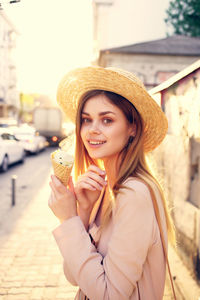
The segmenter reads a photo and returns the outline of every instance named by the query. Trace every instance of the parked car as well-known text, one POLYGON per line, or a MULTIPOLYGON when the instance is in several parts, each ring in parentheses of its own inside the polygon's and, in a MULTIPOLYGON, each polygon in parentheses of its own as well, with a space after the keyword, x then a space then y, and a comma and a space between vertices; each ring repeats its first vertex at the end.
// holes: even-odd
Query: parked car
POLYGON ((24 125, 17 127, 10 127, 10 128, 15 136, 21 143, 25 151, 29 153, 34 153, 34 154, 38 153, 46 148, 47 144, 48 144, 46 138, 38 133, 35 129, 35 128, 31 126, 24 124, 26 125, 24 125))
POLYGON ((24 162, 25 154, 25 152, 21 144, 16 138, 15 136, 8 131, 4 129, 0 129, 0 167, 1 171, 6 172, 10 164, 17 162, 24 162))
POLYGON ((0 127, 3 128, 7 128, 11 126, 17 126, 17 120, 13 118, 0 117, 0 127))

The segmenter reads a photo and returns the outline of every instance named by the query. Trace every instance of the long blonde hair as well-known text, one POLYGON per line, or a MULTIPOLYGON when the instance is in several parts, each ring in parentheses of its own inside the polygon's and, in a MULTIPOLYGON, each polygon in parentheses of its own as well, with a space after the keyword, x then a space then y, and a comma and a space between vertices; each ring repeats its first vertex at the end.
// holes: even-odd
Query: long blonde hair
MULTIPOLYGON (((115 199, 123 185, 124 181, 130 177, 135 177, 150 185, 154 191, 156 186, 159 191, 162 201, 165 214, 169 240, 174 244, 175 242, 175 234, 173 222, 160 184, 152 174, 147 163, 145 154, 143 149, 144 131, 144 124, 137 110, 128 100, 121 96, 112 92, 98 90, 94 90, 85 94, 80 101, 77 111, 76 120, 76 137, 75 160, 75 179, 77 180, 78 176, 82 174, 86 171, 90 164, 95 164, 99 166, 98 161, 92 159, 89 155, 82 141, 80 134, 82 117, 81 117, 84 106, 88 99, 100 94, 105 95, 108 100, 122 111, 130 124, 136 124, 136 135, 132 141, 127 144, 121 152, 120 164, 115 183, 112 190, 115 199)), ((113 207, 112 202, 110 202, 102 221, 102 227, 107 223, 111 216, 113 207)))

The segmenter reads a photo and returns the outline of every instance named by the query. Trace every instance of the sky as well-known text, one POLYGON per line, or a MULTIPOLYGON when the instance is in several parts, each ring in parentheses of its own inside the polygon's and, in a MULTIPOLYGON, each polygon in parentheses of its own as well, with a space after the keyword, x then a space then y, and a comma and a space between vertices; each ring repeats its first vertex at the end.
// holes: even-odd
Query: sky
POLYGON ((92 52, 92 29, 91 24, 92 20, 90 0, 21 0, 20 3, 10 5, 4 8, 5 12, 9 17, 19 33, 17 37, 17 48, 14 56, 17 62, 18 80, 18 88, 26 92, 54 93, 58 82, 67 71, 72 68, 87 65, 90 63, 92 52))
MULTIPOLYGON (((17 47, 14 56, 17 63, 18 85, 18 89, 26 93, 42 93, 51 95, 55 97, 58 83, 64 74, 69 70, 77 67, 89 65, 92 58, 93 38, 92 17, 92 0, 22 0, 18 3, 4 6, 4 10, 18 31, 17 42, 17 47)), ((168 6, 169 0, 131 0, 135 2, 135 15, 134 13, 136 33, 132 39, 132 43, 136 42, 161 38, 166 36, 166 26, 164 22, 165 15, 165 11, 168 6), (144 19, 144 27, 137 25, 144 19), (151 30, 147 30, 149 24, 151 24, 151 30)))

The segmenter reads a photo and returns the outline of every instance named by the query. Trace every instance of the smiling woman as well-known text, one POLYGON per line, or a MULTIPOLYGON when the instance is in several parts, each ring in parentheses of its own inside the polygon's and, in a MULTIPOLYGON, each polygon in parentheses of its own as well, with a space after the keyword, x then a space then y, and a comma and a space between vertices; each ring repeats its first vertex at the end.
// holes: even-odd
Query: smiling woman
POLYGON ((142 83, 133 74, 121 69, 93 67, 75 69, 68 73, 61 81, 58 88, 57 99, 62 108, 70 120, 74 120, 76 125, 75 184, 71 180, 67 189, 54 175, 50 184, 52 191, 49 205, 61 224, 53 233, 64 260, 64 272, 66 277, 71 283, 80 287, 76 299, 147 300, 163 300, 167 258, 166 250, 169 237, 173 242, 175 238, 173 225, 161 187, 149 170, 145 157, 146 153, 156 148, 163 140, 167 131, 167 120, 161 109, 146 91, 142 83))
POLYGON ((135 126, 133 126, 133 123, 129 123, 124 113, 117 107, 116 102, 120 102, 121 97, 113 93, 109 92, 98 91, 94 91, 91 93, 87 94, 82 102, 82 106, 84 103, 81 120, 81 132, 80 130, 81 137, 89 156, 93 159, 104 159, 102 158, 112 159, 113 164, 115 164, 118 154, 128 143, 130 137, 135 135, 135 126), (115 104, 111 103, 114 102, 115 104))

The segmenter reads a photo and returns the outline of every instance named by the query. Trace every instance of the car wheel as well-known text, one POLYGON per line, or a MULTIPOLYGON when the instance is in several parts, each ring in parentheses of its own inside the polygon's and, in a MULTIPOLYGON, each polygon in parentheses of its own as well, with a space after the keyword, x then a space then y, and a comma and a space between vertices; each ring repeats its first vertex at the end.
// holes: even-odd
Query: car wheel
POLYGON ((39 146, 38 145, 34 153, 36 156, 40 151, 39 146))
POLYGON ((4 172, 6 172, 8 169, 9 164, 9 160, 8 156, 5 156, 2 163, 1 167, 1 171, 4 172))
POLYGON ((24 163, 25 158, 26 154, 25 150, 24 152, 23 150, 22 156, 20 162, 23 163, 24 163))

